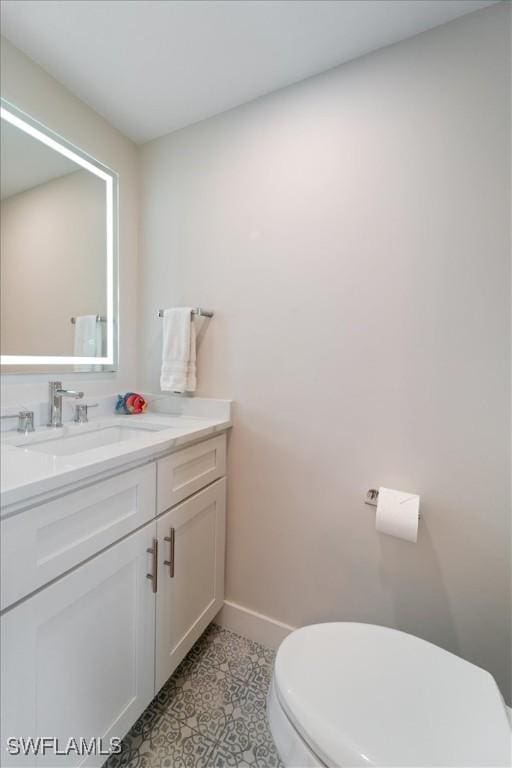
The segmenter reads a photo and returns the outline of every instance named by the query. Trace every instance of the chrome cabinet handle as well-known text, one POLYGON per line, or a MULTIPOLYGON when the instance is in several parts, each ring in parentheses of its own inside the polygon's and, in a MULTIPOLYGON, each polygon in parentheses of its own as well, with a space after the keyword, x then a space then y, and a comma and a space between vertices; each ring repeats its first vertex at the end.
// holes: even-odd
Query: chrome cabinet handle
POLYGON ((146 549, 147 553, 152 554, 152 563, 153 573, 147 573, 146 578, 152 581, 152 589, 153 593, 157 593, 158 577, 158 541, 155 537, 153 540, 153 547, 146 549))
POLYGON ((164 540, 170 543, 170 560, 164 560, 164 565, 169 566, 169 572, 170 578, 174 578, 175 564, 175 529, 171 526, 169 536, 164 537, 164 540))

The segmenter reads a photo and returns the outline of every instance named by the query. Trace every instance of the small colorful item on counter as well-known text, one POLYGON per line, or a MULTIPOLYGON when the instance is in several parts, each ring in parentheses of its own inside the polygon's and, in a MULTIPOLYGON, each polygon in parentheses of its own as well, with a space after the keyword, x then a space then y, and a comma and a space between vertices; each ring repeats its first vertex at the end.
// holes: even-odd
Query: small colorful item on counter
POLYGON ((148 405, 142 395, 133 392, 129 392, 124 395, 118 395, 118 398, 115 409, 116 413, 128 415, 133 415, 142 413, 146 410, 148 405))

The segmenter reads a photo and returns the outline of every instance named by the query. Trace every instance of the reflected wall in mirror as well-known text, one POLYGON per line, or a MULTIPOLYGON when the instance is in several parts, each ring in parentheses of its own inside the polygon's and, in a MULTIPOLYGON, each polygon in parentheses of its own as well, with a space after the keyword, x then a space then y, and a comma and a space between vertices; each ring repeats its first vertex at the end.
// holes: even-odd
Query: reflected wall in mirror
POLYGON ((117 179, 114 173, 2 100, 1 121, 1 168, 0 263, 1 267, 0 336, 2 372, 22 372, 52 370, 55 365, 62 369, 83 371, 113 370, 117 362, 115 244, 117 179))

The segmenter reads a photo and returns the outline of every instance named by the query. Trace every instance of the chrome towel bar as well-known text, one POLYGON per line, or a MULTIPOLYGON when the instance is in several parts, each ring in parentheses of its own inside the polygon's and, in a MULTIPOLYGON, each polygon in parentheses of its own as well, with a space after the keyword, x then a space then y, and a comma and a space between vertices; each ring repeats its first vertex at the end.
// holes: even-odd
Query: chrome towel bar
MULTIPOLYGON (((213 311, 203 309, 199 307, 192 309, 192 314, 193 314, 199 317, 213 318, 214 314, 213 311)), ((158 313, 158 318, 162 318, 164 314, 164 310, 159 308, 158 313)))
MULTIPOLYGON (((98 314, 97 316, 96 314, 96 322, 106 322, 106 318, 103 316, 98 314)), ((77 317, 73 316, 69 319, 72 324, 76 324, 76 318, 77 317)))

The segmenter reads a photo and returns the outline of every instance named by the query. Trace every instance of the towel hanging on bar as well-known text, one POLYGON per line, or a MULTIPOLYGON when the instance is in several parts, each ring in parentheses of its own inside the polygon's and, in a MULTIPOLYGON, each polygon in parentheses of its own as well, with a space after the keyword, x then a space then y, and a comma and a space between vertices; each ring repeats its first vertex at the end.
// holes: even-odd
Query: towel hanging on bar
POLYGON ((182 307, 165 310, 163 320, 162 359, 160 386, 162 391, 169 391, 177 393, 193 392, 196 388, 196 331, 193 313, 189 308, 182 307))

